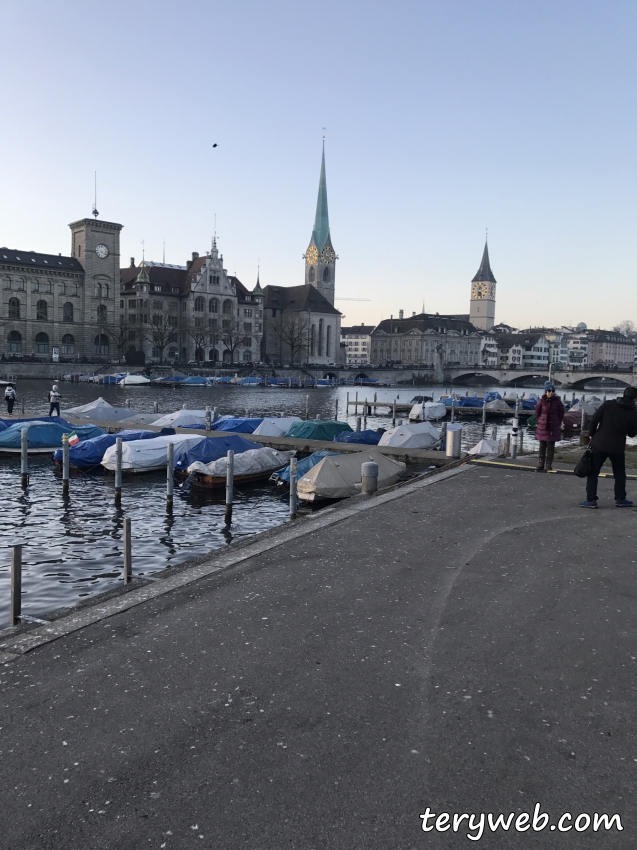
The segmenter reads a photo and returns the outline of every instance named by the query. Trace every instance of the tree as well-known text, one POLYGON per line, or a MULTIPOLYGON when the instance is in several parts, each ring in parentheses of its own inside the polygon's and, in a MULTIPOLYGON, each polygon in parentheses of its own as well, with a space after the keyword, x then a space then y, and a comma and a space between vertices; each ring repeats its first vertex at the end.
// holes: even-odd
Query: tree
POLYGON ((107 325, 102 328, 113 341, 118 352, 118 359, 120 359, 124 356, 130 328, 123 320, 123 315, 120 325, 107 325))
POLYGON ((236 319, 224 319, 221 334, 221 340, 226 350, 230 352, 230 362, 235 363, 234 353, 236 349, 244 344, 246 339, 246 333, 242 330, 240 321, 236 319))
POLYGON ((196 320, 185 328, 186 334, 192 339, 195 350, 195 360, 205 360, 205 348, 211 337, 211 331, 202 325, 196 324, 196 320))
POLYGON ((164 362, 164 351, 172 340, 173 336, 178 330, 174 323, 174 318, 165 313, 156 313, 151 316, 150 322, 144 325, 141 332, 143 339, 151 343, 153 347, 159 351, 160 364, 164 362))
POLYGON ((296 359, 296 355, 304 350, 308 350, 310 338, 310 332, 309 323, 306 317, 302 316, 298 313, 291 313, 289 314, 281 313, 278 321, 274 324, 273 333, 279 342, 280 354, 280 359, 283 359, 283 347, 286 345, 290 353, 290 365, 294 365, 296 359))
POLYGON ((623 320, 611 329, 614 331, 621 333, 630 340, 633 341, 637 340, 637 329, 633 321, 629 320, 623 320))

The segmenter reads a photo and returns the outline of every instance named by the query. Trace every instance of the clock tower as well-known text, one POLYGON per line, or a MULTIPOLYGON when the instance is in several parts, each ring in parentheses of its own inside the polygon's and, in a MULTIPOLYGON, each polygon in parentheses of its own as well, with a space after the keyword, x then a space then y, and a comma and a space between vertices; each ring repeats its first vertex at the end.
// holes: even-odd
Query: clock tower
POLYGON ((470 307, 470 322, 476 327, 482 330, 489 330, 495 325, 495 312, 496 280, 490 266, 488 245, 486 241, 481 264, 479 269, 472 281, 470 307))
POLYGON ((314 286, 329 302, 333 307, 335 292, 335 262, 337 258, 331 240, 329 225, 328 209, 325 168, 324 142, 315 220, 311 238, 308 248, 304 256, 305 262, 305 283, 314 286))

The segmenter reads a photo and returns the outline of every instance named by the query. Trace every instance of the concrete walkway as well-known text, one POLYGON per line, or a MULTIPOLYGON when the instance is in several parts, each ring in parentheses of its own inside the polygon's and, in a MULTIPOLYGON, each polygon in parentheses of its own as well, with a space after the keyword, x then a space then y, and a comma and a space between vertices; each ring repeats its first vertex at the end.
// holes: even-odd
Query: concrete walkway
POLYGON ((187 584, 187 573, 165 593, 160 581, 132 593, 155 593, 112 616, 105 602, 100 619, 66 635, 61 620, 47 643, 46 627, 1 642, 7 661, 0 669, 3 796, 0 820, 3 847, 78 850, 161 848, 366 849, 488 847, 624 848, 635 847, 637 755, 634 728, 637 660, 636 511, 612 507, 612 481, 600 482, 600 511, 579 510, 583 482, 565 475, 536 475, 492 467, 466 466, 368 501, 359 500, 214 556, 198 567, 199 580, 187 584), (601 813, 620 814, 623 831, 488 831, 475 843, 480 828, 422 832, 421 813, 532 813, 537 802, 555 826, 560 816, 601 813))

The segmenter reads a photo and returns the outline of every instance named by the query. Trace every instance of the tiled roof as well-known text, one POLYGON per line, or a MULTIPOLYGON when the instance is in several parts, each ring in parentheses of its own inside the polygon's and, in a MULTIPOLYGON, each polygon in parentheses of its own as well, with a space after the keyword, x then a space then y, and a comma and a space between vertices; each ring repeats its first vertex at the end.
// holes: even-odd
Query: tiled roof
MULTIPOLYGON (((186 278, 187 274, 186 269, 148 264, 147 263, 147 270, 152 285, 161 285, 163 293, 170 294, 173 287, 179 287, 179 294, 183 294, 188 291, 186 278)), ((139 274, 141 266, 139 267, 130 266, 126 268, 120 269, 120 284, 127 289, 131 289, 139 274)))
POLYGON ((341 335, 348 334, 362 334, 369 335, 373 331, 375 326, 369 325, 360 325, 356 326, 345 327, 341 326, 341 335))
POLYGON ((5 248, 0 248, 0 265, 20 265, 25 267, 34 268, 41 270, 51 269, 60 270, 70 270, 80 272, 84 271, 83 267, 76 258, 59 255, 51 255, 28 251, 23 251, 5 248))
POLYGON ((406 333, 412 330, 421 331, 430 329, 437 331, 439 327, 446 331, 467 331, 471 333, 479 333, 478 329, 469 322, 450 316, 426 314, 419 314, 408 318, 398 319, 387 319, 380 322, 373 333, 382 332, 389 334, 397 332, 406 333))

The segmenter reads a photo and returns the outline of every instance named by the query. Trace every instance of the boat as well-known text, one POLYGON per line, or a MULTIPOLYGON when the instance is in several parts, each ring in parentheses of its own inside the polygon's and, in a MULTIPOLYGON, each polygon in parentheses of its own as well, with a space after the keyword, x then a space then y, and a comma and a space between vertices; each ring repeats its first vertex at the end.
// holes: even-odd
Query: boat
POLYGON ((208 379, 202 376, 187 376, 181 383, 185 386, 210 387, 211 385, 208 379))
POLYGON ((99 421, 109 421, 116 422, 127 420, 136 415, 138 411, 125 407, 114 407, 102 397, 97 397, 99 398, 86 404, 64 410, 65 415, 70 415, 75 418, 80 418, 91 419, 99 421))
POLYGON ((497 440, 481 439, 475 446, 468 450, 467 455, 493 456, 498 456, 501 452, 500 444, 497 440))
POLYGON ((206 426, 206 410, 202 409, 198 410, 182 408, 172 413, 163 415, 156 419, 153 424, 158 427, 196 427, 204 429, 206 426))
POLYGON ((336 457, 332 456, 325 457, 307 473, 297 480, 297 494, 299 499, 308 502, 330 499, 340 499, 355 495, 360 492, 362 474, 361 467, 363 463, 372 461, 378 464, 378 489, 383 489, 396 483, 404 473, 406 464, 385 456, 380 452, 372 449, 336 457))
POLYGON ((290 417, 265 417, 257 428, 252 432, 256 436, 284 436, 291 427, 293 423, 302 421, 299 417, 294 416, 290 417))
POLYGON ((332 442, 334 437, 338 434, 344 431, 353 431, 348 423, 334 420, 306 420, 293 423, 285 436, 301 439, 312 440, 320 440, 332 442))
POLYGON ((434 448, 440 439, 440 431, 428 422, 422 423, 414 423, 393 428, 385 432, 382 436, 378 446, 389 446, 407 448, 413 449, 418 448, 429 449, 434 448))
POLYGON ((219 417, 211 423, 211 430, 232 433, 243 433, 252 434, 260 426, 263 421, 262 417, 255 418, 245 417, 238 417, 228 415, 219 417))
POLYGON ((357 432, 355 431, 345 431, 341 432, 334 437, 333 441, 337 443, 348 443, 370 445, 378 445, 383 432, 369 429, 357 432))
MULTIPOLYGON (((127 442, 122 444, 122 470, 131 473, 141 473, 165 469, 167 464, 168 443, 173 443, 175 456, 206 438, 200 435, 190 435, 177 434, 127 442)), ((114 471, 116 467, 116 448, 113 444, 105 452, 101 462, 106 469, 114 471)))
POLYGON ((75 433, 81 441, 105 434, 104 430, 92 424, 77 426, 67 423, 63 425, 58 422, 37 419, 28 421, 19 421, 12 424, 0 432, 0 454, 20 454, 21 448, 22 430, 26 429, 28 434, 28 454, 39 454, 50 453, 62 446, 62 438, 64 434, 75 433))
MULTIPOLYGON (((330 456, 342 456, 342 453, 326 450, 319 450, 314 452, 310 455, 297 462, 297 480, 308 472, 324 458, 330 456)), ((289 484, 290 480, 290 464, 287 467, 272 474, 270 480, 279 485, 289 484)))
MULTIPOLYGON (((279 451, 269 447, 263 447, 244 452, 234 457, 234 484, 244 484, 268 479, 274 471, 280 469, 289 463, 290 459, 296 453, 292 451, 279 451)), ((206 464, 196 461, 188 467, 189 476, 188 481, 193 489, 204 490, 218 489, 226 486, 227 468, 227 457, 222 457, 210 463, 206 464)))
POLYGON ((417 422, 442 419, 446 416, 447 410, 445 404, 438 402, 433 402, 418 403, 414 404, 409 414, 409 422, 417 422), (424 407, 424 418, 423 415, 423 405, 424 407))
POLYGON ((133 385, 147 385, 151 384, 151 379, 146 376, 139 374, 134 374, 128 373, 122 377, 119 382, 119 385, 124 385, 128 386, 133 385))
MULTIPOLYGON (((158 436, 155 431, 135 430, 123 430, 115 434, 106 433, 80 442, 69 449, 69 462, 71 467, 86 470, 101 467, 101 461, 106 451, 110 446, 114 446, 118 437, 125 441, 153 439, 158 436)), ((61 466, 63 460, 63 449, 58 449, 53 452, 53 462, 61 466)), ((169 430, 165 433, 175 433, 169 430)))
POLYGON ((263 447, 261 443, 247 439, 239 434, 232 434, 226 437, 218 436, 206 438, 192 447, 182 449, 174 458, 174 467, 176 472, 185 473, 189 466, 197 461, 207 464, 227 455, 227 451, 231 450, 237 455, 255 449, 263 447))

